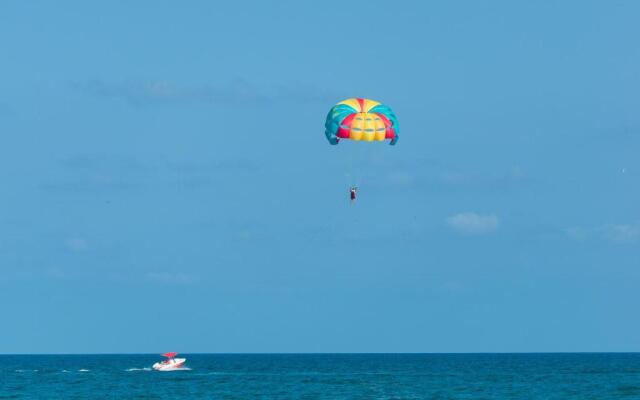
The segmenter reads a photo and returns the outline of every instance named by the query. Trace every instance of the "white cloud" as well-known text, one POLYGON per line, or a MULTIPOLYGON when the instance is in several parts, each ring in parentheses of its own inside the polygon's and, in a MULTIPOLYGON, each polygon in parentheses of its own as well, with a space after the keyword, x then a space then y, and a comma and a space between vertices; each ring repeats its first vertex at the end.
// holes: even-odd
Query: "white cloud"
POLYGON ((84 251, 88 249, 88 244, 86 240, 81 238, 71 238, 67 240, 66 240, 65 244, 67 248, 73 251, 78 252, 84 251))
POLYGON ((602 235, 608 240, 615 243, 634 243, 640 241, 640 224, 632 225, 626 225, 608 225, 602 228, 601 229, 602 235))
POLYGON ((151 272, 146 275, 147 278, 153 281, 165 284, 169 284, 184 285, 192 284, 194 281, 192 277, 186 274, 182 273, 175 273, 160 271, 156 272, 151 272))
POLYGON ((597 239, 619 244, 630 244, 640 242, 640 224, 609 224, 601 226, 588 228, 589 227, 571 227, 564 230, 567 237, 573 240, 583 241, 590 239, 597 239))
POLYGON ((580 241, 588 239, 590 236, 590 231, 587 229, 580 227, 572 227, 564 229, 564 232, 570 239, 580 241))
POLYGON ((447 218, 446 222, 451 228, 461 233, 468 234, 484 234, 492 232, 498 228, 499 222, 498 217, 492 214, 488 215, 483 215, 470 212, 462 213, 447 218))

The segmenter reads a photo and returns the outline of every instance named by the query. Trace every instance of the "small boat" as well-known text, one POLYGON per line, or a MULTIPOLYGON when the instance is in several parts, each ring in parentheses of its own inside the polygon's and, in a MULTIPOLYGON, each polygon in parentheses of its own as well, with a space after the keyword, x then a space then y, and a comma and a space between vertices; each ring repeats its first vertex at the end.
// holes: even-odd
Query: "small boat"
POLYGON ((167 371, 178 370, 182 367, 186 360, 185 358, 175 358, 178 353, 172 352, 168 352, 161 355, 167 358, 162 362, 157 362, 151 367, 155 370, 160 371, 167 371))

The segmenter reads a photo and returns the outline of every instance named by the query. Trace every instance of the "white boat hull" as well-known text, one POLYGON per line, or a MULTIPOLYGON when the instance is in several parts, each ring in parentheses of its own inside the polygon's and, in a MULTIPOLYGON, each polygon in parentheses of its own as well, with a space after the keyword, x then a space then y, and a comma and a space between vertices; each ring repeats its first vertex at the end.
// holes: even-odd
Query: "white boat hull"
POLYGON ((166 361, 160 362, 153 364, 152 369, 159 371, 170 371, 179 369, 182 367, 186 360, 185 358, 174 358, 166 361))

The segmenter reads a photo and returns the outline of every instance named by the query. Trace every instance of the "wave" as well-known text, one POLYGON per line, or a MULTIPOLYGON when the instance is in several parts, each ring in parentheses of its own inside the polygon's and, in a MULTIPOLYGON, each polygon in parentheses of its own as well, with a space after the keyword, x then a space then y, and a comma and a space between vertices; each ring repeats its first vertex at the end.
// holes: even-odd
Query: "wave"
POLYGON ((124 370, 128 372, 141 371, 151 371, 152 369, 148 367, 144 367, 146 368, 131 368, 124 370))
POLYGON ((91 370, 87 369, 79 369, 78 372, 88 372, 91 370))

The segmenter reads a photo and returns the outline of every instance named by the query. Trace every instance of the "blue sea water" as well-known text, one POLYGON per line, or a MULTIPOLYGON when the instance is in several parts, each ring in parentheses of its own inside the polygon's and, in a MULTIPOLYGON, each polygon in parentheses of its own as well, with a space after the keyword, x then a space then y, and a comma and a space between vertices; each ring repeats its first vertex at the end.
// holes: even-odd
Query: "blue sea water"
POLYGON ((189 370, 170 372, 154 372, 149 367, 161 357, 154 355, 0 355, 0 399, 79 399, 92 398, 117 399, 342 399, 640 399, 640 353, 567 353, 563 354, 227 354, 184 354, 189 370))

